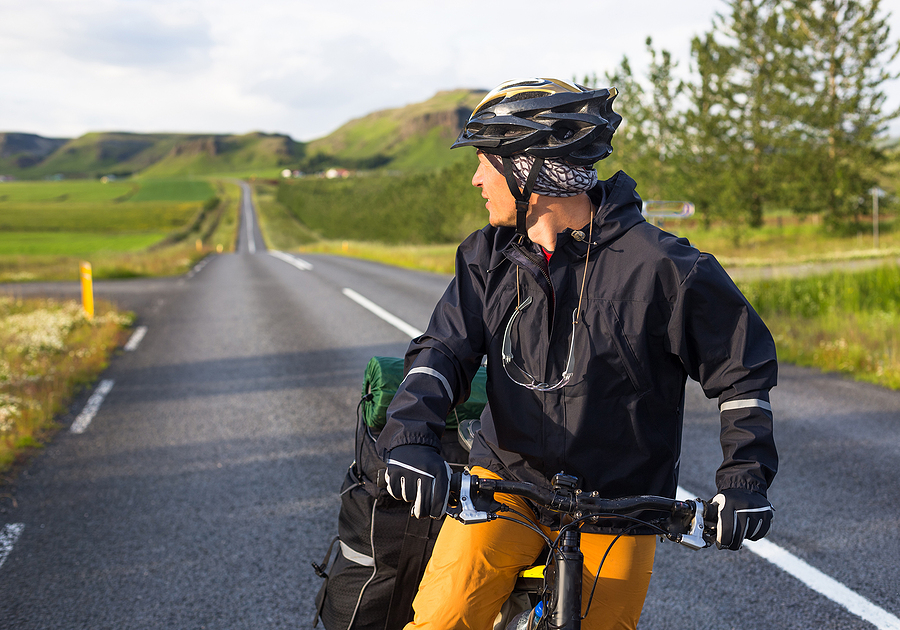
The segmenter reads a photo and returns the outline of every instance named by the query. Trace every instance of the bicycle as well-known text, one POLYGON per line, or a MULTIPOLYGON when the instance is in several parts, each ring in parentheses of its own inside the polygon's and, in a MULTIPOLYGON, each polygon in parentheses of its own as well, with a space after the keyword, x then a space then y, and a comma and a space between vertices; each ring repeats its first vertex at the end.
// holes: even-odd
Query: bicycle
MULTIPOLYGON (((649 495, 611 499, 600 498, 596 493, 585 493, 577 488, 578 480, 562 473, 555 475, 550 489, 525 482, 480 478, 466 471, 452 475, 447 515, 465 524, 481 523, 496 519, 510 520, 532 529, 541 535, 549 547, 548 558, 542 579, 520 578, 516 590, 528 592, 532 607, 499 626, 511 630, 580 630, 582 620, 590 609, 594 592, 592 588, 586 609, 582 615, 582 579, 583 556, 580 549, 580 527, 586 523, 612 517, 631 521, 637 526, 648 526, 664 538, 696 550, 710 546, 716 539, 717 505, 698 499, 685 501, 649 495), (568 516, 571 520, 561 527, 555 541, 549 540, 527 517, 495 500, 495 493, 519 495, 536 504, 568 516), (648 520, 645 516, 646 512, 659 513, 658 517, 648 520), (504 511, 512 511, 522 519, 503 515, 504 511)), ((595 588, 603 565, 602 560, 594 582, 595 588)), ((627 530, 612 540, 611 547, 627 530)))

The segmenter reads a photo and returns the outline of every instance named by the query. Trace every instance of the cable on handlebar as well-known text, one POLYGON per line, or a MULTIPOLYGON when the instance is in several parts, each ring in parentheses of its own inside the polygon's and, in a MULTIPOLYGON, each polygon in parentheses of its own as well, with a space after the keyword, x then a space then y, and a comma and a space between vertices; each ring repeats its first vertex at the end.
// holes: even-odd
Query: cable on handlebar
POLYGON ((605 562, 614 545, 618 542, 621 537, 627 534, 634 529, 638 528, 645 523, 637 522, 618 534, 610 543, 599 564, 592 586, 587 605, 581 618, 582 620, 586 618, 589 612, 602 569, 605 562))

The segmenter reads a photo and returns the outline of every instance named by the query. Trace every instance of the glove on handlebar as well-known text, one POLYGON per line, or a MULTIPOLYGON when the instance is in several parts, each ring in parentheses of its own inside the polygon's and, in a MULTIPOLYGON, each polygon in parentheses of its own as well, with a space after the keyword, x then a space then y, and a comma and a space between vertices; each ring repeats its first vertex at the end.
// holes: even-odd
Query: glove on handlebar
POLYGON ((450 466, 434 448, 424 445, 403 445, 390 450, 386 462, 387 466, 385 480, 389 494, 396 499, 413 503, 412 514, 417 518, 440 518, 445 514, 449 497, 449 481, 451 474, 450 466))
POLYGON ((717 548, 722 549, 739 550, 745 539, 753 541, 761 539, 768 533, 774 514, 774 509, 765 496, 758 492, 741 489, 726 489, 717 494, 711 501, 719 506, 717 529, 717 548))

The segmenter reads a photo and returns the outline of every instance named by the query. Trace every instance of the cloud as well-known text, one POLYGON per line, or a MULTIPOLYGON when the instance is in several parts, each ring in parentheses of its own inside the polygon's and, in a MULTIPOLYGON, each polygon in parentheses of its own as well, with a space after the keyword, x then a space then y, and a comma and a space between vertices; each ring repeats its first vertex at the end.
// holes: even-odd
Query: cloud
POLYGON ((183 9, 176 5, 146 0, 97 0, 91 3, 77 3, 56 1, 23 3, 11 10, 4 10, 4 19, 0 25, 0 50, 15 54, 19 64, 43 67, 48 72, 48 64, 57 67, 65 63, 83 63, 117 68, 160 69, 171 73, 202 69, 209 65, 210 51, 213 44, 208 20, 198 12, 183 9))
MULTIPOLYGON (((260 129, 283 132, 304 140, 324 135, 345 122, 377 110, 425 100, 439 90, 459 88, 490 88, 514 76, 554 76, 565 79, 613 70, 626 53, 637 71, 645 68, 644 38, 652 34, 655 46, 668 49, 680 63, 678 73, 688 73, 690 37, 709 29, 714 11, 727 9, 725 0, 690 0, 684 4, 663 0, 613 4, 601 2, 551 6, 544 0, 519 0, 512 12, 506 4, 471 0, 433 3, 420 0, 344 0, 335 3, 316 0, 109 0, 0 0, 0 129, 26 129, 47 135, 73 135, 100 129, 243 132, 260 129)), ((889 104, 900 98, 894 81, 889 104)), ((891 20, 900 27, 900 15, 891 20)))
POLYGON ((82 17, 68 26, 59 48, 76 59, 123 67, 179 69, 196 69, 209 63, 209 50, 212 44, 209 32, 209 25, 202 18, 180 23, 164 20, 145 9, 134 11, 114 11, 82 17))

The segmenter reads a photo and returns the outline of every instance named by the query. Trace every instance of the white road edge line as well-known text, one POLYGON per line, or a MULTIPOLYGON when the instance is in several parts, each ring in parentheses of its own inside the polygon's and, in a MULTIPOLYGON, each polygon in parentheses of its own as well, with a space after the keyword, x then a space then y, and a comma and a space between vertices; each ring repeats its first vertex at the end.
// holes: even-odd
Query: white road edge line
MULTIPOLYGON (((851 613, 870 623, 880 630, 900 630, 900 618, 877 606, 834 579, 782 548, 766 539, 758 541, 747 541, 744 546, 748 550, 773 564, 800 581, 809 588, 843 607, 851 613)), ((698 496, 679 486, 675 497, 681 500, 694 498, 698 496)))
MULTIPOLYGON (((764 559, 796 578, 809 588, 842 606, 851 613, 872 624, 879 630, 900 630, 900 618, 877 606, 840 583, 784 549, 767 540, 755 541, 747 541, 745 548, 764 559)), ((343 294, 411 337, 418 337, 423 333, 385 310, 351 289, 343 288, 343 294)), ((678 485, 676 497, 680 499, 692 499, 698 496, 678 485)))
POLYGON ((186 276, 186 279, 190 279, 198 273, 207 265, 211 258, 207 257, 196 264, 186 276))
POLYGON ((114 380, 109 379, 105 379, 100 382, 97 388, 88 400, 82 411, 72 424, 70 431, 77 434, 83 433, 91 422, 98 411, 104 399, 114 385, 114 380))
POLYGON ((342 293, 377 316, 398 329, 412 338, 422 335, 424 331, 421 331, 393 315, 381 307, 349 288, 344 288, 342 293))
POLYGON ((147 332, 147 326, 138 326, 135 330, 124 347, 124 350, 129 351, 135 351, 147 332))
POLYGON ((268 253, 272 256, 277 258, 301 270, 306 271, 313 269, 313 265, 306 261, 280 251, 274 250, 269 250, 268 253))
POLYGON ((7 524, 0 532, 0 568, 2 566, 11 552, 14 545, 24 529, 25 525, 17 522, 12 524, 7 524))

